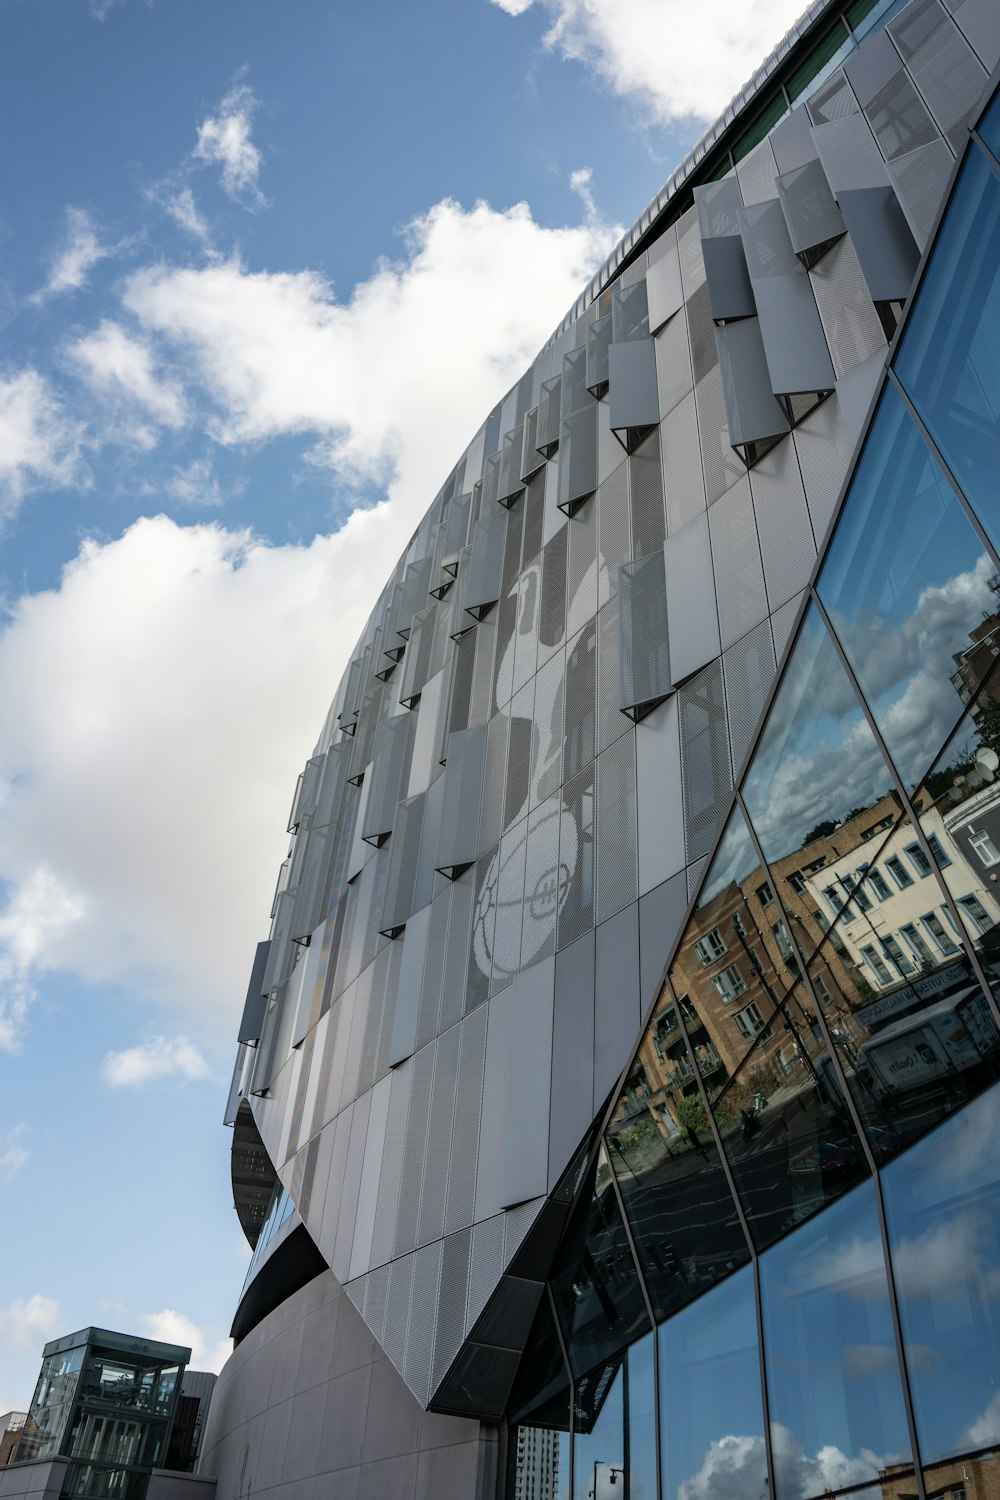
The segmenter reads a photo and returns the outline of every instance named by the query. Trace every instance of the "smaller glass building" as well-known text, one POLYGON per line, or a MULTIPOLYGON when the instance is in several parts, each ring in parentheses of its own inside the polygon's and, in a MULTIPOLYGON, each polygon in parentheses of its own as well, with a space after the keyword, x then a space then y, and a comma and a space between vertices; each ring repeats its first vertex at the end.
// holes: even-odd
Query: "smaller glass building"
POLYGON ((144 1500, 151 1470, 164 1462, 185 1367, 191 1356, 191 1349, 90 1327, 45 1344, 42 1365, 18 1454, 19 1461, 65 1456, 70 1459, 63 1495, 71 1500, 144 1500))

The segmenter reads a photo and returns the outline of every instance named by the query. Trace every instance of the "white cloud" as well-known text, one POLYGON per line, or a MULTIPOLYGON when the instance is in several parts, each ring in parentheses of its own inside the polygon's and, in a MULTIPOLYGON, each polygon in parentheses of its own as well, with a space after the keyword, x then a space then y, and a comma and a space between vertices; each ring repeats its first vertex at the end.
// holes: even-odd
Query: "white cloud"
POLYGON ((25 1123, 19 1123, 7 1132, 5 1136, 0 1137, 0 1179, 9 1184, 21 1170, 30 1158, 31 1153, 21 1142, 27 1130, 25 1123))
POLYGON ((55 488, 83 482, 81 462, 83 430, 79 423, 70 418, 48 381, 35 369, 27 368, 0 377, 0 514, 12 512, 28 490, 43 486, 55 488))
POLYGON ((108 1053, 103 1060, 101 1071, 104 1081, 111 1087, 140 1087, 153 1079, 178 1078, 188 1082, 208 1078, 212 1070, 195 1044, 183 1037, 171 1038, 158 1036, 127 1049, 108 1053))
MULTIPOLYGON (((784 1424, 773 1422, 772 1443, 778 1492, 789 1497, 825 1494, 872 1479, 874 1496, 878 1495, 877 1477, 879 1469, 891 1461, 864 1448, 851 1457, 833 1443, 821 1447, 815 1456, 809 1456, 784 1424)), ((767 1494, 767 1464, 763 1438, 730 1435, 712 1443, 697 1473, 678 1486, 678 1500, 745 1500, 745 1496, 767 1494)))
POLYGON ((290 788, 310 751, 343 665, 401 542, 390 506, 355 514, 341 532, 304 546, 271 547, 213 525, 181 527, 164 517, 139 520, 118 541, 86 543, 56 589, 18 601, 0 638, 0 698, 6 709, 0 753, 0 875, 10 886, 9 902, 0 915, 0 975, 8 980, 7 1045, 23 1032, 31 985, 46 970, 70 969, 93 983, 120 982, 198 1018, 199 1039, 227 1043, 256 942, 266 931, 271 892, 281 858, 290 788))
MULTIPOLYGON (((175 429, 183 426, 187 418, 187 409, 182 389, 175 380, 158 374, 153 354, 148 344, 132 336, 113 320, 104 319, 98 328, 70 345, 68 355, 91 390, 108 405, 120 424, 123 414, 132 406, 157 425, 175 429)), ((146 434, 142 428, 137 432, 126 424, 124 435, 155 441, 155 434, 146 434)))
POLYGON ((174 468, 164 486, 167 494, 179 503, 192 508, 214 508, 223 505, 226 496, 209 459, 203 458, 194 460, 189 465, 174 468))
POLYGON ((168 1308, 155 1313, 131 1315, 133 1324, 151 1339, 192 1348, 191 1367, 218 1373, 232 1351, 232 1341, 228 1338, 216 1340, 188 1316, 168 1308))
POLYGON ((175 192, 167 195, 160 200, 164 208, 180 227, 200 241, 207 242, 209 235, 208 227, 199 210, 190 187, 185 187, 175 192))
POLYGON ((42 1344, 50 1339, 56 1331, 59 1319, 59 1304, 57 1300, 37 1293, 29 1297, 14 1300, 5 1307, 0 1307, 0 1347, 31 1348, 37 1346, 40 1357, 42 1344))
POLYGON ((344 304, 336 300, 328 284, 315 273, 251 273, 234 260, 197 268, 153 267, 128 278, 125 305, 144 327, 169 342, 217 408, 214 435, 226 443, 253 442, 288 433, 316 434, 316 460, 330 464, 348 481, 380 482, 388 478, 401 534, 413 527, 485 413, 521 373, 619 233, 589 213, 579 226, 549 229, 535 223, 525 203, 500 213, 483 202, 468 211, 446 199, 407 228, 405 261, 381 264, 344 304))
POLYGON ((1000 1392, 996 1392, 983 1411, 970 1425, 963 1436, 963 1445, 979 1448, 1000 1443, 1000 1392))
POLYGON ((29 299, 35 303, 41 303, 53 297, 79 290, 85 285, 94 266, 101 261, 117 254, 127 245, 128 240, 112 244, 103 242, 89 213, 84 208, 67 207, 67 227, 63 242, 52 261, 47 282, 29 299))
POLYGON ((258 179, 262 161, 261 153, 251 139, 252 117, 258 102, 247 84, 236 84, 223 99, 216 113, 207 117, 199 127, 197 142, 193 153, 194 159, 221 167, 221 180, 224 191, 233 200, 251 208, 263 206, 266 201, 259 187, 258 179))
MULTIPOLYGON (((739 6, 728 0, 706 0, 694 7, 682 0, 540 0, 552 21, 544 44, 568 59, 583 63, 616 93, 634 99, 650 118, 664 124, 690 117, 713 121, 802 12, 802 0, 751 0, 739 6)), ((528 11, 533 0, 492 0, 512 17, 528 11)))

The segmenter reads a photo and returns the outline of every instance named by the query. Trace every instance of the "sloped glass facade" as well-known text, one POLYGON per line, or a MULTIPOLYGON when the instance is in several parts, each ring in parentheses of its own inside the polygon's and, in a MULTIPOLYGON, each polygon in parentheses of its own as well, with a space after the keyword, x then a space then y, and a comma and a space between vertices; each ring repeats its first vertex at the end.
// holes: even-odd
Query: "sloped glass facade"
MULTIPOLYGON (((996 1130, 1000 1114, 1000 556, 997 299, 1000 295, 1000 168, 988 145, 997 105, 970 140, 823 555, 800 607, 790 647, 623 1088, 604 1122, 602 1150, 547 1289, 560 1335, 543 1305, 538 1324, 569 1400, 532 1409, 525 1358, 513 1419, 525 1429, 563 1433, 553 1497, 760 1496, 797 1500, 836 1494, 934 1497, 994 1494, 1000 1456, 1000 1333, 996 1130), (630 1435, 656 1409, 657 1462, 630 1435)), ((512 1445, 508 1494, 526 1493, 526 1441, 512 1445)))

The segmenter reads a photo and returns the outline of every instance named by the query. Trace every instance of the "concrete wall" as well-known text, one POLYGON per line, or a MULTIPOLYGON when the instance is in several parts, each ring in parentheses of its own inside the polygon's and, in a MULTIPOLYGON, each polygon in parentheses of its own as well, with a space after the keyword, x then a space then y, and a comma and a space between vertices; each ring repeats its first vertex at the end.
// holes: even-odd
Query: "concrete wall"
POLYGON ((68 1462, 65 1458, 55 1458, 5 1465, 0 1471, 0 1500, 12 1500, 16 1497, 32 1496, 32 1500, 49 1500, 60 1495, 68 1462))
POLYGON ((216 1492, 216 1482, 214 1477, 170 1470, 154 1469, 151 1474, 146 1500, 214 1500, 216 1492))
POLYGON ((199 1464, 199 1474, 217 1477, 216 1500, 266 1496, 268 1500, 311 1500, 333 1495, 341 1500, 493 1500, 497 1490, 497 1432, 474 1421, 423 1412, 331 1273, 324 1273, 289 1298, 245 1338, 221 1372, 213 1399, 199 1464))

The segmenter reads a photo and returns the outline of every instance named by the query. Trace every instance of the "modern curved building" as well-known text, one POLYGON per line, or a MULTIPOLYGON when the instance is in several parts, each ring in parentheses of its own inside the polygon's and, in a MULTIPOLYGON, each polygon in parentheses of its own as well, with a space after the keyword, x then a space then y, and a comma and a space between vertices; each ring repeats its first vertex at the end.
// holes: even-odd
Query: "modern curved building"
POLYGON ((269 934, 253 964, 230 1100, 235 1204, 255 1253, 232 1327, 238 1345, 217 1386, 200 1464, 223 1500, 248 1495, 471 1500, 806 1500, 851 1493, 893 1500, 1000 1498, 1000 659, 1000 104, 990 104, 1000 50, 998 0, 820 0, 781 44, 628 233, 534 362, 458 457, 380 596, 296 788, 269 934))

